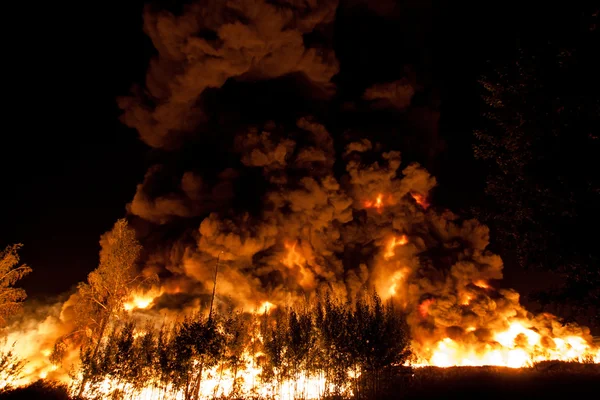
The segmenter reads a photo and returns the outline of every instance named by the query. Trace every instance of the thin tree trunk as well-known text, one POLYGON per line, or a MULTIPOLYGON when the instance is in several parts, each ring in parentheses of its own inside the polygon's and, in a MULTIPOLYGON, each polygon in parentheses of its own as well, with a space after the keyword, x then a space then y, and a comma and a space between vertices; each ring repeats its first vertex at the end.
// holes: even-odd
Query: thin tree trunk
POLYGON ((232 392, 231 394, 230 392, 230 397, 234 396, 232 395, 236 393, 237 393, 237 382, 238 366, 236 362, 234 369, 233 377, 232 392))
POLYGON ((192 399, 191 395, 192 393, 192 389, 190 386, 191 382, 190 379, 189 374, 186 374, 186 383, 184 392, 184 396, 185 400, 190 400, 192 399))
MULTIPOLYGON (((91 360, 93 364, 94 363, 96 359, 104 333, 109 321, 110 314, 108 314, 106 318, 103 320, 100 331, 98 340, 93 351, 91 360)), ((84 376, 82 380, 82 382, 78 395, 78 397, 82 397, 82 395, 86 385, 89 378, 88 376, 84 376)))
POLYGON ((222 379, 224 366, 225 365, 221 364, 221 369, 218 382, 217 383, 213 392, 213 400, 216 396, 216 394, 220 385, 222 379))
POLYGON ((361 396, 360 385, 358 374, 358 369, 356 365, 354 367, 354 376, 355 388, 356 392, 355 394, 355 398, 360 399, 361 396))
POLYGON ((199 395, 201 384, 203 371, 203 367, 204 363, 201 363, 199 372, 195 383, 193 400, 197 400, 199 399, 199 395))

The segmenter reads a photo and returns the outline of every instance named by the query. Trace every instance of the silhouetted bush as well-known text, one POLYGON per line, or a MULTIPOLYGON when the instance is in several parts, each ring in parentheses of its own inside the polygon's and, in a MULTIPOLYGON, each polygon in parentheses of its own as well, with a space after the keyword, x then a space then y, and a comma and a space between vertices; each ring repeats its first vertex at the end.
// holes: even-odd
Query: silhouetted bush
POLYGON ((69 397, 67 387, 58 383, 54 382, 39 380, 28 386, 16 389, 14 389, 0 395, 0 398, 6 400, 68 400, 73 399, 69 397))

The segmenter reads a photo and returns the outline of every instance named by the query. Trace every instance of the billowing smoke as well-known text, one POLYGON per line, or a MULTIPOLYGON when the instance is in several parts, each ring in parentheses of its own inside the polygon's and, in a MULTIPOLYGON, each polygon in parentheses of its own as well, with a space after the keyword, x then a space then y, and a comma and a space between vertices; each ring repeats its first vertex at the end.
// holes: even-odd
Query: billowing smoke
MULTIPOLYGON (((489 281, 502 279, 502 258, 488 251, 489 233, 485 226, 429 204, 430 195, 437 181, 417 163, 402 159, 401 152, 386 142, 345 129, 328 115, 336 105, 336 75, 340 70, 332 40, 338 3, 334 1, 315 2, 240 0, 192 2, 175 13, 154 7, 144 9, 144 28, 158 51, 148 70, 145 91, 135 89, 131 97, 120 100, 124 122, 137 130, 144 143, 167 151, 165 164, 151 166, 128 208, 129 213, 146 222, 146 267, 163 276, 161 294, 155 301, 155 308, 166 310, 206 306, 218 262, 217 304, 232 303, 249 311, 265 301, 280 305, 327 290, 343 298, 352 298, 365 290, 376 289, 385 301, 394 301, 407 312, 417 354, 430 361, 437 345, 447 339, 463 342, 464 352, 478 354, 487 351, 495 332, 532 327, 550 349, 558 347, 551 338, 566 335, 564 328, 588 339, 590 333, 579 328, 565 328, 551 316, 531 316, 520 306, 518 294, 510 290, 494 290, 489 281), (260 92, 268 82, 285 87, 279 94, 283 103, 299 106, 297 111, 277 108, 278 97, 265 104, 260 92), (305 102, 331 103, 311 114, 305 102), (295 96, 303 101, 287 103, 288 96, 295 96), (252 103, 274 105, 261 110, 252 103)), ((415 95, 422 88, 414 74, 408 73, 393 81, 367 83, 353 105, 342 104, 343 114, 366 102, 366 107, 404 114, 410 109, 415 95)), ((412 113, 416 128, 438 123, 436 111, 418 106, 412 113)))
POLYGON ((313 84, 327 91, 332 88, 330 80, 338 71, 338 65, 333 50, 316 45, 311 47, 305 43, 307 35, 320 30, 333 22, 337 6, 337 0, 304 2, 234 0, 230 1, 211 0, 194 2, 185 6, 180 16, 148 5, 144 12, 144 29, 151 39, 159 55, 153 59, 148 70, 145 90, 132 97, 121 99, 120 103, 125 112, 123 118, 125 123, 137 129, 142 139, 151 147, 170 147, 180 143, 189 133, 196 133, 211 118, 207 113, 203 96, 209 89, 220 88, 229 80, 250 81, 271 79, 293 74, 302 74, 313 84))
MULTIPOLYGON (((345 116, 364 105, 405 115, 420 87, 413 77, 366 83, 353 102, 337 102, 336 75, 341 69, 332 43, 338 1, 211 0, 190 2, 175 12, 148 5, 144 12, 144 28, 158 51, 148 69, 145 88, 135 88, 130 97, 119 99, 124 123, 136 129, 144 143, 163 152, 163 162, 151 166, 126 209, 144 245, 142 267, 162 278, 147 302, 126 305, 160 321, 166 315, 178 315, 207 308, 218 268, 216 306, 231 305, 250 311, 266 301, 280 306, 327 291, 343 299, 352 299, 364 291, 376 289, 385 302, 393 302, 407 313, 415 351, 421 360, 441 366, 462 363, 507 364, 505 354, 494 353, 500 344, 513 351, 513 340, 540 343, 544 351, 560 353, 566 347, 586 346, 590 333, 583 328, 562 325, 550 315, 533 316, 520 306, 517 292, 494 289, 492 280, 502 279, 502 258, 488 251, 489 229, 474 220, 467 220, 429 203, 436 181, 420 164, 402 158, 401 150, 410 154, 413 149, 399 149, 360 130, 339 129, 345 125, 329 115, 345 116)), ((52 325, 51 341, 71 330, 73 309, 68 301, 37 329, 52 325)), ((415 129, 437 124, 437 111, 420 107, 410 115, 422 117, 415 129)))
POLYGON ((379 107, 394 107, 401 110, 406 108, 410 105, 412 98, 415 93, 415 89, 412 84, 405 79, 393 82, 374 85, 366 90, 364 96, 365 99, 375 101, 379 107))

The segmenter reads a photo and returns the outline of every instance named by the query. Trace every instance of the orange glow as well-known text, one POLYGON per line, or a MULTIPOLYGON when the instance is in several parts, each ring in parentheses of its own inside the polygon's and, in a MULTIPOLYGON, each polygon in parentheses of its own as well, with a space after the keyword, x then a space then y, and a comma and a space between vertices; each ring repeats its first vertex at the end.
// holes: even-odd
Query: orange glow
POLYGON ((430 203, 428 202, 426 197, 419 193, 415 192, 411 192, 411 195, 416 202, 424 209, 427 209, 430 205, 430 203))
POLYGON ((394 297, 392 296, 397 296, 399 287, 402 282, 406 278, 407 272, 405 269, 402 269, 397 271, 392 275, 391 279, 391 283, 390 287, 388 291, 389 296, 394 297))
POLYGON ((296 249, 297 241, 296 241, 291 244, 288 242, 284 242, 284 247, 288 250, 286 255, 284 259, 282 260, 283 264, 290 268, 295 266, 302 267, 306 260, 296 249))
POLYGON ((375 201, 365 201, 364 204, 365 208, 374 208, 380 211, 383 206, 383 194, 379 193, 375 201))
MULTIPOLYGON (((233 397, 282 399, 318 399, 335 392, 352 398, 353 379, 360 376, 360 370, 345 371, 350 381, 337 388, 323 370, 308 368, 308 360, 293 375, 279 375, 279 380, 264 379, 270 356, 266 339, 281 320, 285 329, 292 325, 285 313, 306 307, 311 335, 322 334, 318 316, 324 309, 312 309, 316 291, 328 286, 336 301, 348 295, 348 283, 369 285, 382 295, 382 302, 401 306, 411 337, 412 365, 441 367, 490 365, 518 368, 531 366, 540 361, 555 360, 600 363, 600 350, 587 329, 569 324, 565 325, 556 317, 546 313, 534 315, 521 306, 518 293, 507 289, 496 290, 488 281, 501 275, 502 260, 479 248, 454 250, 459 239, 474 232, 470 224, 465 230, 449 219, 420 211, 406 195, 398 207, 389 207, 386 218, 370 213, 364 228, 349 216, 339 221, 353 220, 349 233, 336 222, 330 231, 326 222, 314 231, 308 220, 320 216, 316 213, 292 221, 302 226, 278 226, 257 235, 253 230, 236 236, 227 227, 222 241, 199 243, 210 251, 224 243, 233 249, 218 267, 218 293, 224 297, 243 293, 232 305, 243 312, 240 331, 235 331, 237 321, 215 318, 217 329, 225 335, 240 333, 241 343, 234 343, 236 349, 226 348, 240 362, 233 368, 229 358, 219 360, 213 367, 203 366, 199 389, 201 399, 233 397), (344 235, 361 239, 354 247, 374 241, 378 247, 366 246, 356 261, 362 263, 351 281, 345 278, 347 264, 340 256, 345 249, 344 235), (257 274, 246 280, 245 272, 252 269, 263 269, 276 278, 257 274), (418 211, 418 216, 390 215, 396 208, 403 213, 418 211), (255 255, 264 251, 268 256, 255 263, 255 255), (297 240, 287 240, 276 235, 284 232, 297 240), (443 251, 437 252, 425 247, 432 243, 443 251), (399 232, 411 233, 411 246, 406 234, 393 235, 399 232)), ((208 313, 203 304, 213 286, 214 266, 203 262, 203 257, 194 255, 182 261, 195 280, 176 279, 150 291, 134 291, 122 301, 122 308, 111 323, 136 322, 133 338, 144 337, 146 327, 169 323, 176 327, 177 319, 191 313, 208 313), (162 294, 183 293, 196 297, 183 305, 156 307, 162 294)), ((49 362, 55 342, 70 331, 63 319, 63 310, 73 310, 59 307, 60 311, 43 321, 34 320, 7 329, 7 344, 16 342, 15 353, 27 361, 22 378, 14 382, 0 381, 0 389, 8 383, 17 386, 27 385, 41 378, 54 380, 76 387, 82 380, 78 347, 69 342, 62 367, 49 362)), ((84 392, 84 398, 112 398, 117 389, 123 398, 135 400, 160 400, 166 397, 183 400, 186 395, 168 384, 161 388, 156 385, 160 378, 154 374, 142 389, 112 375, 84 392)), ((364 202, 364 206, 381 212, 384 206, 392 205, 392 197, 380 193, 374 200, 364 202)), ((347 202, 334 200, 316 204, 332 214, 347 202)), ((425 197, 417 193, 410 194, 423 209, 429 206, 425 197)), ((201 234, 211 238, 219 230, 209 226, 201 234)), ((229 304, 223 301, 215 309, 217 314, 229 304)), ((196 368, 201 361, 196 358, 190 368, 196 368)), ((346 203, 356 205, 362 196, 346 203)), ((88 339, 93 337, 92 330, 88 327, 88 339)), ((313 210, 307 202, 301 206, 313 210)))
POLYGON ((392 237, 386 246, 386 250, 384 254, 384 259, 390 259, 390 258, 394 257, 395 253, 394 249, 398 246, 402 246, 407 244, 408 240, 406 235, 403 235, 399 237, 392 237))
POLYGON ((436 300, 432 299, 426 299, 428 300, 424 300, 420 305, 419 304, 418 311, 422 318, 426 318, 428 315, 430 305, 436 300))
MULTIPOLYGON (((226 398, 232 393, 235 384, 241 393, 255 393, 258 398, 277 398, 283 400, 293 400, 301 396, 307 399, 317 399, 323 397, 325 390, 328 386, 324 376, 312 376, 303 373, 298 378, 293 380, 289 378, 282 380, 280 384, 262 382, 261 375, 263 371, 261 367, 257 365, 254 359, 262 354, 254 354, 244 353, 242 366, 238 369, 222 369, 218 366, 210 368, 204 373, 200 388, 199 398, 205 399, 214 398, 226 398)), ((106 379, 100 383, 100 393, 110 394, 116 387, 124 393, 132 394, 127 397, 137 400, 160 400, 165 398, 163 393, 157 388, 150 386, 144 388, 140 391, 135 391, 130 385, 121 383, 115 380, 106 379)), ((86 390, 83 397, 90 398, 97 398, 98 392, 89 394, 86 390)), ((348 396, 353 393, 350 389, 342 387, 340 392, 348 396)), ((177 400, 182 400, 186 397, 180 391, 177 396, 169 397, 177 400)), ((334 388, 330 385, 329 390, 334 388)))
POLYGON ((300 276, 299 278, 298 283, 304 289, 313 287, 315 278, 313 273, 307 265, 307 260, 302 251, 303 250, 297 248, 298 243, 296 240, 292 243, 285 241, 283 246, 286 248, 287 252, 285 256, 281 261, 288 269, 298 271, 300 276))
POLYGON ((474 285, 481 288, 485 289, 489 289, 492 287, 484 280, 478 280, 472 283, 474 284, 474 285))
POLYGON ((464 295, 462 300, 461 303, 463 305, 469 305, 469 304, 473 298, 474 297, 470 294, 468 293, 464 295))
POLYGON ((123 308, 127 311, 138 309, 146 309, 150 307, 153 303, 154 299, 162 295, 162 290, 155 289, 145 292, 133 292, 127 301, 123 304, 123 308))
MULTIPOLYGON (((470 341, 459 340, 446 337, 433 344, 428 350, 429 356, 416 366, 428 365, 440 367, 461 366, 481 366, 490 365, 514 368, 528 367, 537 362, 548 360, 569 361, 579 361, 589 360, 595 363, 600 362, 600 350, 594 347, 587 341, 579 336, 568 335, 562 338, 550 338, 541 334, 532 327, 527 327, 523 322, 513 321, 507 328, 493 333, 490 341, 482 346, 475 345, 470 341)), ((474 333, 478 328, 470 326, 464 330, 467 335, 474 333)), ((424 302, 419 308, 419 313, 421 313, 424 302)))
MULTIPOLYGON (((435 378, 442 388, 456 371, 404 371, 399 364, 406 363, 416 367, 497 366, 520 368, 551 360, 600 363, 600 345, 586 328, 525 309, 517 292, 500 283, 508 261, 495 252, 496 232, 475 219, 429 202, 438 197, 453 197, 447 176, 439 183, 421 164, 429 159, 417 136, 437 136, 439 114, 431 85, 408 69, 395 74, 372 76, 345 89, 345 77, 352 76, 339 46, 340 35, 356 19, 363 29, 405 18, 394 2, 288 1, 239 1, 194 2, 168 11, 156 6, 136 11, 136 34, 146 31, 155 47, 145 79, 117 102, 130 138, 139 137, 152 155, 148 158, 122 151, 120 163, 138 177, 118 223, 97 242, 98 269, 58 300, 25 303, 21 315, 5 315, 25 293, 12 290, 14 272, 1 272, 13 263, 13 252, 0 259, 0 394, 6 386, 26 386, 41 379, 66 385, 71 399, 172 400, 264 399, 269 400, 361 400, 406 397, 435 378), (14 355, 25 362, 22 375, 10 381, 3 376, 4 358, 14 342, 14 355), (377 15, 384 8, 397 15, 377 15)), ((64 207, 50 207, 59 211, 49 219, 66 225, 43 227, 45 236, 65 232, 65 239, 105 225, 83 219, 72 227, 63 223, 79 217, 64 207)), ((108 165, 85 177, 87 186, 102 184, 102 189, 123 197, 117 160, 106 160, 108 165)), ((79 240, 63 242, 59 256, 82 269, 75 276, 55 277, 46 283, 83 277, 88 257, 77 261, 79 240)), ((69 196, 79 182, 50 186, 74 207, 86 198, 69 196)), ((37 214, 47 201, 43 186, 24 204, 37 214)), ((531 243, 520 229, 509 233, 525 248, 544 252, 543 241, 531 243)), ((547 196, 519 199, 515 189, 507 204, 533 206, 547 196)), ((554 369, 535 372, 536 388, 551 380, 554 369)), ((479 183, 472 193, 484 195, 483 178, 463 179, 479 183)), ((503 209, 484 201, 491 218, 503 209)), ((38 255, 42 274, 56 262, 40 260, 38 255)), ((520 376, 503 381, 519 385, 520 376)), ((28 217, 15 214, 15 224, 28 217)), ((118 150, 116 140, 105 147, 118 150)), ((483 155, 494 156, 495 148, 483 155)))
POLYGON ((261 314, 262 313, 268 313, 276 307, 275 305, 268 301, 265 301, 261 303, 255 311, 255 313, 261 314))

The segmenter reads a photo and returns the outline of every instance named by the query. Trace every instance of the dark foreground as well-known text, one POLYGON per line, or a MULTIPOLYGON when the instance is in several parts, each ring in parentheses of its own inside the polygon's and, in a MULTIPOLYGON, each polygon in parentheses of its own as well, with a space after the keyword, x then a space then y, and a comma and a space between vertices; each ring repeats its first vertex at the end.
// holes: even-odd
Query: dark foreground
POLYGON ((550 399, 583 400, 597 398, 600 391, 600 364, 550 363, 543 363, 534 368, 522 369, 516 369, 496 367, 484 367, 424 368, 414 370, 414 375, 404 386, 398 385, 382 398, 389 399, 445 399, 449 398, 470 399, 501 399, 505 400, 526 399, 550 399))
MULTIPOLYGON (((391 381, 384 384, 386 388, 376 396, 360 396, 365 400, 375 397, 382 400, 403 399, 501 399, 505 400, 526 399, 550 399, 581 400, 597 398, 600 391, 600 364, 552 363, 543 363, 534 368, 522 369, 515 369, 496 367, 467 367, 439 368, 431 367, 414 369, 412 372, 404 371, 391 381)), ((72 400, 67 395, 65 389, 46 382, 39 381, 28 387, 17 389, 0 395, 1 400, 72 400)))

